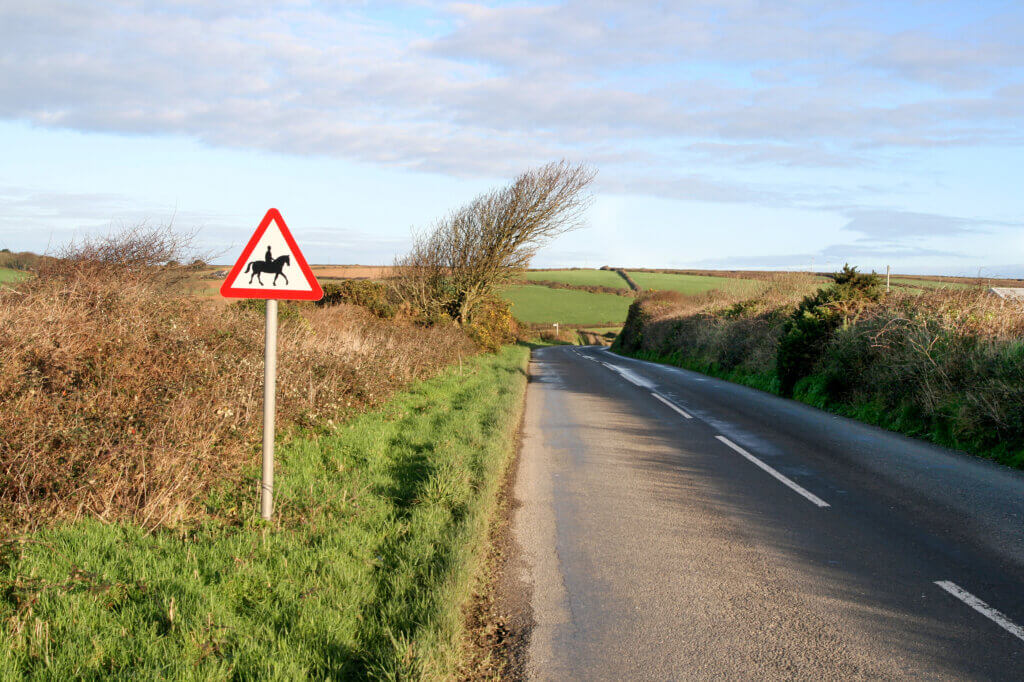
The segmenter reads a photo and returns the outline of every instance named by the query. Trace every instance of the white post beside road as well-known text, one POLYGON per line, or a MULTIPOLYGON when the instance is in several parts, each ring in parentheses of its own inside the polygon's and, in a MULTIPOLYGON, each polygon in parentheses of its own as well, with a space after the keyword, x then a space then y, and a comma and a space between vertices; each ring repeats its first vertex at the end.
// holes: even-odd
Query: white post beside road
POLYGON ((274 299, 266 299, 265 348, 264 420, 263 431, 262 454, 261 511, 262 519, 271 520, 273 509, 274 442, 275 430, 274 424, 276 408, 276 366, 277 342, 278 301, 274 299))

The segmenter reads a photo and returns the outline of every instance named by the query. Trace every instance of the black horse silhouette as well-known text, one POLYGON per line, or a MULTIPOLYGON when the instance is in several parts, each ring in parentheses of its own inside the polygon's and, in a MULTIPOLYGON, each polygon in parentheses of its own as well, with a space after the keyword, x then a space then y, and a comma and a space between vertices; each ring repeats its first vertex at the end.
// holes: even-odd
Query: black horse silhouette
POLYGON ((283 267, 290 264, 290 255, 284 255, 276 258, 270 263, 263 260, 258 260, 249 262, 246 267, 244 273, 252 273, 250 277, 249 284, 251 284, 254 276, 261 287, 263 285, 260 276, 261 273, 274 273, 274 278, 271 285, 275 287, 278 276, 284 277, 286 286, 288 283, 288 278, 283 272, 283 267))

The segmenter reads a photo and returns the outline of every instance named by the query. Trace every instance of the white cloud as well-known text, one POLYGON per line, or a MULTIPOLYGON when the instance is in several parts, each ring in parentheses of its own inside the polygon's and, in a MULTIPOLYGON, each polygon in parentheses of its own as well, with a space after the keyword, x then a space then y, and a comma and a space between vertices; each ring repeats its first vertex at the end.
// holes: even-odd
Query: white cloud
MULTIPOLYGON (((1020 145, 1024 110, 1024 45, 1007 26, 1020 25, 1022 12, 1011 10, 995 22, 980 8, 955 21, 902 31, 885 28, 914 4, 827 2, 762 3, 743 0, 674 1, 661 3, 573 0, 508 5, 424 3, 380 3, 247 0, 89 3, 43 0, 0 6, 0 117, 77 130, 154 135, 184 135, 217 146, 264 149, 299 155, 324 155, 461 176, 506 177, 529 165, 561 156, 599 163, 606 191, 721 202, 809 205, 833 200, 864 201, 863 181, 826 186, 819 180, 780 176, 769 185, 751 178, 750 169, 870 169, 890 161, 892 151, 981 144, 1020 145)), ((901 224, 906 234, 947 234, 957 220, 905 215, 901 224)), ((851 216, 850 230, 870 235, 883 230, 877 216, 862 212, 851 216)))

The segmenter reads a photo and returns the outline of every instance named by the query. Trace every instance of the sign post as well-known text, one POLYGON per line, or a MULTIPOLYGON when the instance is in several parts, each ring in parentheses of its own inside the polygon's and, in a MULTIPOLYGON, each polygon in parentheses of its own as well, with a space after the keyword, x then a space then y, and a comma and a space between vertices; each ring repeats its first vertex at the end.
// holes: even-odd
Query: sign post
POLYGON ((260 506, 262 519, 271 519, 273 506, 274 442, 275 437, 276 385, 277 335, 278 307, 276 299, 267 299, 265 303, 266 308, 265 327, 264 403, 263 418, 262 461, 261 500, 260 506))
POLYGON ((265 299, 265 339, 264 396, 260 511, 263 519, 270 520, 273 512, 274 441, 275 433, 278 300, 319 300, 323 295, 323 291, 308 265, 278 210, 273 208, 268 211, 235 264, 226 277, 220 291, 222 296, 229 298, 265 299))

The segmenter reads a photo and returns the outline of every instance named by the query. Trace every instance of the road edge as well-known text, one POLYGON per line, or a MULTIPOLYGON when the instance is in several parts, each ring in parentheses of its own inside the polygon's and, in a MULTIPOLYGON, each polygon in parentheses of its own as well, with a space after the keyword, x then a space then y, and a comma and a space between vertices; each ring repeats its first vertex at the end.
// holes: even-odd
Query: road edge
MULTIPOLYGON (((531 587, 522 577, 523 554, 514 534, 513 521, 521 502, 515 495, 522 448, 522 434, 525 415, 526 392, 525 386, 515 416, 510 422, 515 425, 509 453, 500 480, 488 526, 486 544, 470 598, 463 607, 464 626, 463 661, 456 678, 467 681, 488 680, 526 680, 528 645, 534 622, 531 604, 531 587)), ((532 351, 526 355, 521 367, 526 377, 526 383, 530 382, 529 365, 533 356, 532 351)))

